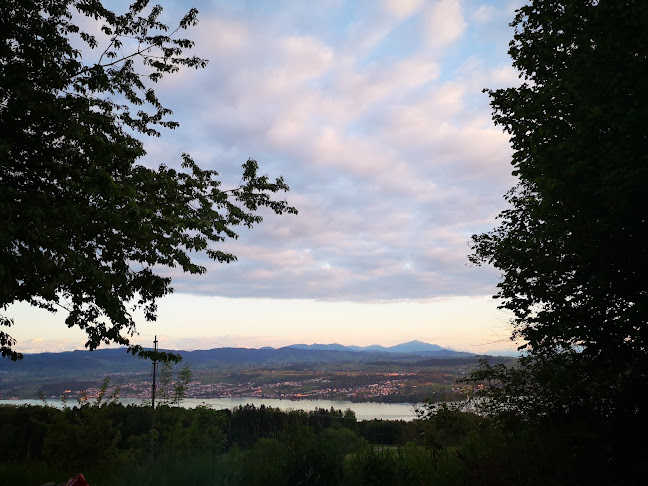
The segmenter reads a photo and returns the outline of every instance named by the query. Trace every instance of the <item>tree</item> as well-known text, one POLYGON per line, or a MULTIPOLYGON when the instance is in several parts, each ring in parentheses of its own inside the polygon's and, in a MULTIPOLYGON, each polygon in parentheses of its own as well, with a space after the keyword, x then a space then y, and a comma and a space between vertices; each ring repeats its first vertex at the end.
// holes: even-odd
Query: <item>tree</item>
MULTIPOLYGON (((165 76, 181 69, 205 67, 207 60, 182 55, 194 43, 176 35, 197 23, 197 10, 191 9, 172 32, 160 20, 161 6, 148 7, 148 0, 137 0, 121 16, 104 7, 99 0, 7 0, 0 3, 0 30, 3 36, 0 53, 0 309, 23 301, 53 312, 60 308, 68 312, 66 324, 84 329, 89 337, 85 346, 92 350, 104 342, 126 345, 131 353, 146 357, 148 352, 128 339, 137 333, 131 312, 142 308, 148 321, 156 320, 156 300, 173 291, 170 278, 158 273, 162 267, 180 267, 184 272, 203 274, 206 268, 195 262, 190 253, 204 252, 212 260, 228 263, 237 259, 233 254, 215 249, 212 244, 236 237, 235 226, 251 227, 262 220, 257 210, 264 205, 276 213, 297 213, 285 200, 272 199, 272 194, 289 189, 282 178, 273 180, 259 174, 255 160, 245 162, 240 186, 224 191, 215 171, 201 169, 186 153, 183 157, 181 172, 162 165, 154 170, 137 162, 146 153, 137 135, 160 136, 159 127, 174 129, 178 124, 168 118, 172 111, 161 104, 151 86, 165 76), (94 23, 102 32, 96 36, 80 26, 94 23)), ((8 333, 0 330, 0 353, 15 360, 22 356, 14 349, 16 342, 8 333)), ((13 326, 12 318, 2 314, 0 325, 13 326)))
POLYGON ((160 373, 160 379, 159 386, 156 388, 159 392, 160 404, 167 405, 170 399, 171 394, 170 390, 172 385, 173 368, 173 364, 169 361, 164 361, 161 366, 160 373))
POLYGON ((517 369, 484 366, 472 380, 490 379, 498 385, 488 390, 502 410, 533 418, 584 413, 604 419, 633 419, 646 413, 648 403, 642 390, 648 380, 648 280, 643 273, 648 264, 646 209, 648 180, 648 89, 648 46, 644 32, 648 26, 648 3, 640 0, 534 0, 518 10, 512 25, 516 31, 509 52, 524 82, 520 87, 489 91, 495 121, 512 137, 514 174, 520 181, 506 196, 510 208, 500 213, 500 225, 489 233, 473 236, 471 262, 491 264, 503 273, 496 298, 513 314, 513 339, 523 339, 526 353, 517 369))
POLYGON ((173 394, 172 403, 179 406, 183 399, 187 397, 188 387, 192 377, 192 371, 190 366, 191 365, 187 364, 182 367, 178 373, 176 381, 173 386, 173 394))
POLYGON ((158 388, 160 403, 163 405, 169 405, 169 403, 179 405, 182 400, 186 398, 189 384, 193 374, 191 367, 188 363, 177 372, 177 379, 173 381, 173 372, 174 364, 167 360, 162 363, 160 371, 160 379, 158 388))

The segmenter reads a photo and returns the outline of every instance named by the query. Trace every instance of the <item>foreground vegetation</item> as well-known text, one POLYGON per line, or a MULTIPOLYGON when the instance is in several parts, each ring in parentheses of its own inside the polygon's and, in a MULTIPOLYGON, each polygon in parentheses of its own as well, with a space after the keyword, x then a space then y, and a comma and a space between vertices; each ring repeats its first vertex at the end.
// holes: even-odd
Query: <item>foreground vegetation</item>
POLYGON ((351 410, 282 411, 270 408, 247 406, 231 410, 214 410, 207 407, 192 409, 164 406, 156 408, 153 427, 152 408, 145 406, 127 406, 108 401, 61 409, 44 406, 0 406, 0 433, 7 439, 0 444, 0 476, 5 484, 41 484, 48 481, 62 481, 81 471, 92 485, 273 485, 440 484, 638 484, 640 456, 609 447, 600 447, 601 442, 584 441, 578 423, 557 431, 521 427, 515 432, 483 417, 443 407, 433 412, 430 408, 414 421, 357 421, 351 410))

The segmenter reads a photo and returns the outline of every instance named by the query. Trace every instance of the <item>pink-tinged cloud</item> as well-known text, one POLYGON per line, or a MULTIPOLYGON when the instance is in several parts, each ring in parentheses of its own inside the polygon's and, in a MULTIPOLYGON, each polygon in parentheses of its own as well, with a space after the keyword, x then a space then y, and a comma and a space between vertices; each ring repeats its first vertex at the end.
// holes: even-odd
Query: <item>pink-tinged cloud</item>
POLYGON ((480 91, 519 83, 506 55, 509 34, 506 24, 518 3, 439 0, 366 2, 353 6, 345 2, 313 2, 308 8, 289 2, 276 9, 214 2, 201 15, 200 24, 192 34, 197 43, 197 53, 211 60, 205 72, 186 71, 160 85, 161 93, 170 100, 182 128, 148 144, 148 163, 158 161, 177 166, 180 152, 190 152, 199 164, 219 170, 229 188, 239 180, 241 163, 253 156, 271 176, 282 174, 293 190, 286 196, 300 211, 300 215, 278 217, 266 212, 264 222, 250 231, 242 228, 239 239, 221 246, 239 256, 239 262, 223 266, 198 257, 209 269, 206 276, 190 277, 170 269, 176 290, 204 295, 368 301, 398 299, 426 299, 441 296, 479 295, 495 293, 496 273, 466 266, 470 235, 490 229, 504 206, 502 196, 512 184, 508 137, 492 124, 488 97, 480 91))

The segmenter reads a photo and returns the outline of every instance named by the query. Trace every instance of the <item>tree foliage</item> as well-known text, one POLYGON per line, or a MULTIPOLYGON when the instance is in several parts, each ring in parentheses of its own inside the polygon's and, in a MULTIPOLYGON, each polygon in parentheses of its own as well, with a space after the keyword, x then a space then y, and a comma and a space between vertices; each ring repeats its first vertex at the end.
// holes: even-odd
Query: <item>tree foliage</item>
MULTIPOLYGON (((279 214, 297 211, 271 194, 289 189, 282 178, 272 180, 259 174, 255 160, 245 162, 240 186, 225 191, 214 170, 203 170, 185 153, 180 171, 162 165, 154 169, 137 162, 146 154, 137 135, 160 136, 160 128, 175 128, 178 123, 168 118, 172 111, 161 104, 152 86, 166 75, 183 69, 204 67, 208 61, 183 54, 193 43, 177 34, 197 23, 197 10, 191 9, 172 31, 161 21, 162 7, 148 5, 148 0, 137 0, 121 16, 104 7, 99 0, 8 0, 0 4, 0 136, 0 309, 23 301, 53 312, 60 308, 67 311, 66 325, 82 327, 88 335, 87 348, 94 349, 102 343, 127 344, 131 353, 147 354, 129 339, 137 333, 131 312, 141 308, 149 321, 155 320, 157 300, 172 291, 171 279, 159 271, 165 267, 176 267, 197 275, 206 271, 190 254, 204 252, 212 261, 231 262, 237 257, 212 245, 237 236, 236 226, 251 226, 262 221, 257 209, 264 206, 279 214)), ((14 338, 0 330, 0 351, 3 356, 18 359, 14 338)), ((11 317, 0 315, 0 325, 13 326, 11 317)))
POLYGON ((648 264, 646 215, 648 178, 648 92, 645 85, 648 78, 648 3, 638 0, 534 0, 518 10, 512 25, 516 31, 509 52, 523 82, 519 87, 489 91, 495 120, 510 136, 514 152, 512 164, 519 183, 505 196, 510 208, 500 213, 500 225, 489 233, 473 236, 473 263, 490 263, 503 273, 496 296, 513 315, 513 339, 522 339, 527 353, 518 370, 486 367, 476 377, 506 384, 509 402, 503 408, 542 416, 553 410, 560 413, 592 410, 600 416, 645 414, 646 404, 635 391, 648 380, 648 280, 643 273, 648 264))
POLYGON ((159 384, 157 388, 160 404, 164 405, 168 405, 171 395, 171 389, 173 381, 173 364, 169 361, 165 361, 161 364, 160 373, 160 377, 159 384))
POLYGON ((189 364, 185 364, 178 372, 177 379, 173 386, 173 393, 172 404, 178 405, 186 398, 192 376, 192 370, 189 364))

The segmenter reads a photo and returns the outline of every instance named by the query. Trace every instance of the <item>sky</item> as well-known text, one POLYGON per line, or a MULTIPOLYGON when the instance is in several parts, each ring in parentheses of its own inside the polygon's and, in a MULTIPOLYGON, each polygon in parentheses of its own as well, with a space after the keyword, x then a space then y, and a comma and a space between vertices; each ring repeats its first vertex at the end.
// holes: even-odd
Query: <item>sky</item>
MULTIPOLYGON (((263 174, 283 176, 291 189, 284 197, 299 210, 298 216, 265 213, 261 224, 219 247, 238 256, 238 261, 227 265, 196 257, 208 270, 207 275, 193 276, 166 269, 161 272, 172 277, 175 293, 160 301, 157 323, 152 324, 137 315, 138 343, 149 345, 156 334, 162 348, 190 350, 227 346, 258 347, 305 343, 378 344, 389 346, 416 339, 454 349, 481 353, 514 351, 518 345, 509 341, 509 317, 492 297, 500 277, 494 268, 470 266, 467 257, 471 235, 493 229, 505 204, 502 196, 514 185, 508 136, 492 123, 488 96, 481 90, 517 86, 520 82, 506 51, 514 30, 508 26, 523 0, 217 1, 164 1, 164 20, 171 24, 193 5, 199 10, 199 24, 185 34, 197 43, 192 52, 210 61, 204 70, 184 70, 162 81, 155 89, 163 104, 172 109, 181 127, 145 141, 147 155, 142 164, 180 167, 181 153, 188 152, 201 167, 219 171, 225 188, 239 183, 242 164, 250 157, 258 161, 263 174)), ((6 313, 17 321, 10 331, 22 352, 56 351, 83 348, 85 333, 64 326, 64 316, 16 304, 6 313)), ((116 1, 111 4, 118 13, 128 4, 116 1)))

